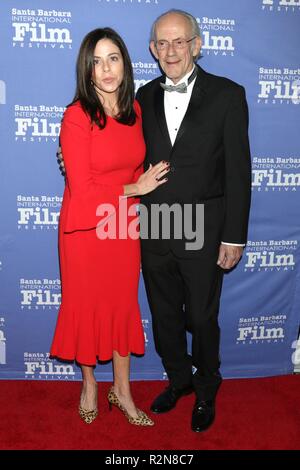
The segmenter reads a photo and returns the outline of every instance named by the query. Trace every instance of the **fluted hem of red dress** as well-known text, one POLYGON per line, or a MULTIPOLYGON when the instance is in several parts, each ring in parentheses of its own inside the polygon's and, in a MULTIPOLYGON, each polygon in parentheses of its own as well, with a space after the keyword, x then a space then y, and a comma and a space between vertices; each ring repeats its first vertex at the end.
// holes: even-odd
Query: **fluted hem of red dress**
MULTIPOLYGON (((62 355, 53 353, 51 351, 50 355, 50 359, 58 359, 59 361, 66 362, 72 362, 76 361, 78 364, 82 365, 91 366, 95 366, 100 362, 108 362, 112 360, 113 358, 113 353, 108 357, 104 358, 100 358, 97 354, 95 362, 91 363, 90 361, 85 361, 81 360, 78 356, 66 357, 62 357, 62 355)), ((146 353, 144 348, 143 351, 130 351, 126 353, 121 353, 120 351, 114 350, 116 352, 122 357, 126 357, 129 355, 133 355, 142 356, 146 353)))
POLYGON ((113 355, 113 351, 117 351, 121 356, 126 357, 130 352, 141 355, 145 353, 145 345, 144 332, 141 320, 140 311, 138 304, 129 305, 128 309, 118 312, 116 308, 112 314, 109 308, 102 307, 102 311, 108 311, 107 315, 100 314, 97 309, 90 309, 84 306, 79 309, 65 308, 63 302, 60 308, 54 336, 51 346, 50 351, 51 356, 69 360, 76 360, 81 364, 94 365, 99 361, 108 361, 112 359, 113 355), (85 315, 81 312, 85 311, 85 315))

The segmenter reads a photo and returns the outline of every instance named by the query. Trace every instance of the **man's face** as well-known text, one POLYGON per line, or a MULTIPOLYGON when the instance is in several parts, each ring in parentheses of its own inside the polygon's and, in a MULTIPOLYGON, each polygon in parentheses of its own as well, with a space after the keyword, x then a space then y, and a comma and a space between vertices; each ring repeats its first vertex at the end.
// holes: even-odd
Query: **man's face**
POLYGON ((192 37, 192 29, 189 20, 182 15, 175 13, 170 13, 159 20, 156 26, 156 41, 150 41, 150 47, 153 55, 157 58, 162 69, 168 78, 170 78, 173 82, 175 84, 189 72, 193 68, 194 58, 199 53, 201 45, 201 41, 200 37, 196 37, 193 41, 188 42, 183 48, 176 48, 172 41, 182 39, 189 41, 192 37), (166 41, 168 41, 167 45, 163 50, 159 50, 159 44, 166 41))

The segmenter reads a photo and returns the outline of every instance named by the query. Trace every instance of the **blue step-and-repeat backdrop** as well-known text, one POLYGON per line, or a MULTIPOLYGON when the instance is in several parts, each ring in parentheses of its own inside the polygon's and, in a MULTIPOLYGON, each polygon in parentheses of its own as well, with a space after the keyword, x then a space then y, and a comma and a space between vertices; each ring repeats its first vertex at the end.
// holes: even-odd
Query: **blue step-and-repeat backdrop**
MULTIPOLYGON (((252 204, 248 243, 237 269, 225 276, 220 313, 222 370, 224 377, 253 377, 291 373, 294 367, 293 358, 299 324, 300 284, 299 254, 300 232, 300 147, 299 143, 300 127, 300 0, 13 0, 3 0, 0 4, 0 76, 1 164, 0 307, 0 379, 77 380, 81 378, 80 369, 74 364, 63 364, 49 359, 49 351, 61 298, 57 244, 58 225, 64 182, 56 162, 60 123, 65 107, 73 97, 75 78, 75 62, 80 43, 85 34, 96 27, 111 26, 121 34, 128 46, 133 64, 136 89, 161 74, 148 48, 150 26, 156 17, 170 8, 180 8, 191 12, 198 20, 202 33, 203 44, 201 66, 209 72, 231 78, 245 87, 250 110, 250 135, 253 165, 252 204)), ((139 294, 147 348, 145 357, 132 359, 132 379, 163 379, 165 375, 154 349, 150 314, 142 280, 139 294)), ((97 365, 96 376, 98 380, 111 380, 111 364, 97 365)), ((81 286, 74 284, 74 292, 81 286)))

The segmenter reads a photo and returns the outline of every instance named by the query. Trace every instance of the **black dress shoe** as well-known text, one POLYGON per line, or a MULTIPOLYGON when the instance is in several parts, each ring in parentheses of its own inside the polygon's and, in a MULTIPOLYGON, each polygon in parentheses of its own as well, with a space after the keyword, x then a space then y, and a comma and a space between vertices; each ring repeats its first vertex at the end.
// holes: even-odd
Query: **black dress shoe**
POLYGON ((178 389, 174 387, 169 386, 154 400, 150 408, 152 412, 157 413, 157 414, 167 412, 174 408, 177 402, 182 396, 187 395, 193 392, 194 390, 192 386, 189 386, 182 389, 178 389))
POLYGON ((191 425, 192 431, 197 432, 201 432, 206 430, 213 424, 215 417, 215 401, 213 400, 201 401, 197 400, 194 406, 192 414, 192 420, 191 425))

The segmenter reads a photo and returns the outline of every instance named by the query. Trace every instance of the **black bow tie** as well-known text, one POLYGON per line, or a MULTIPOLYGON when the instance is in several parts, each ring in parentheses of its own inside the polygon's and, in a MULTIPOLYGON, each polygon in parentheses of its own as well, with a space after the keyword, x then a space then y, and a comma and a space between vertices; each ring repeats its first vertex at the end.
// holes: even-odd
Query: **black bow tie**
POLYGON ((187 86, 193 81, 197 74, 197 69, 198 68, 194 67, 193 73, 190 75, 187 81, 187 85, 186 83, 182 83, 175 85, 168 85, 164 83, 161 82, 160 85, 164 90, 169 92, 176 91, 180 93, 186 93, 187 91, 187 86))

